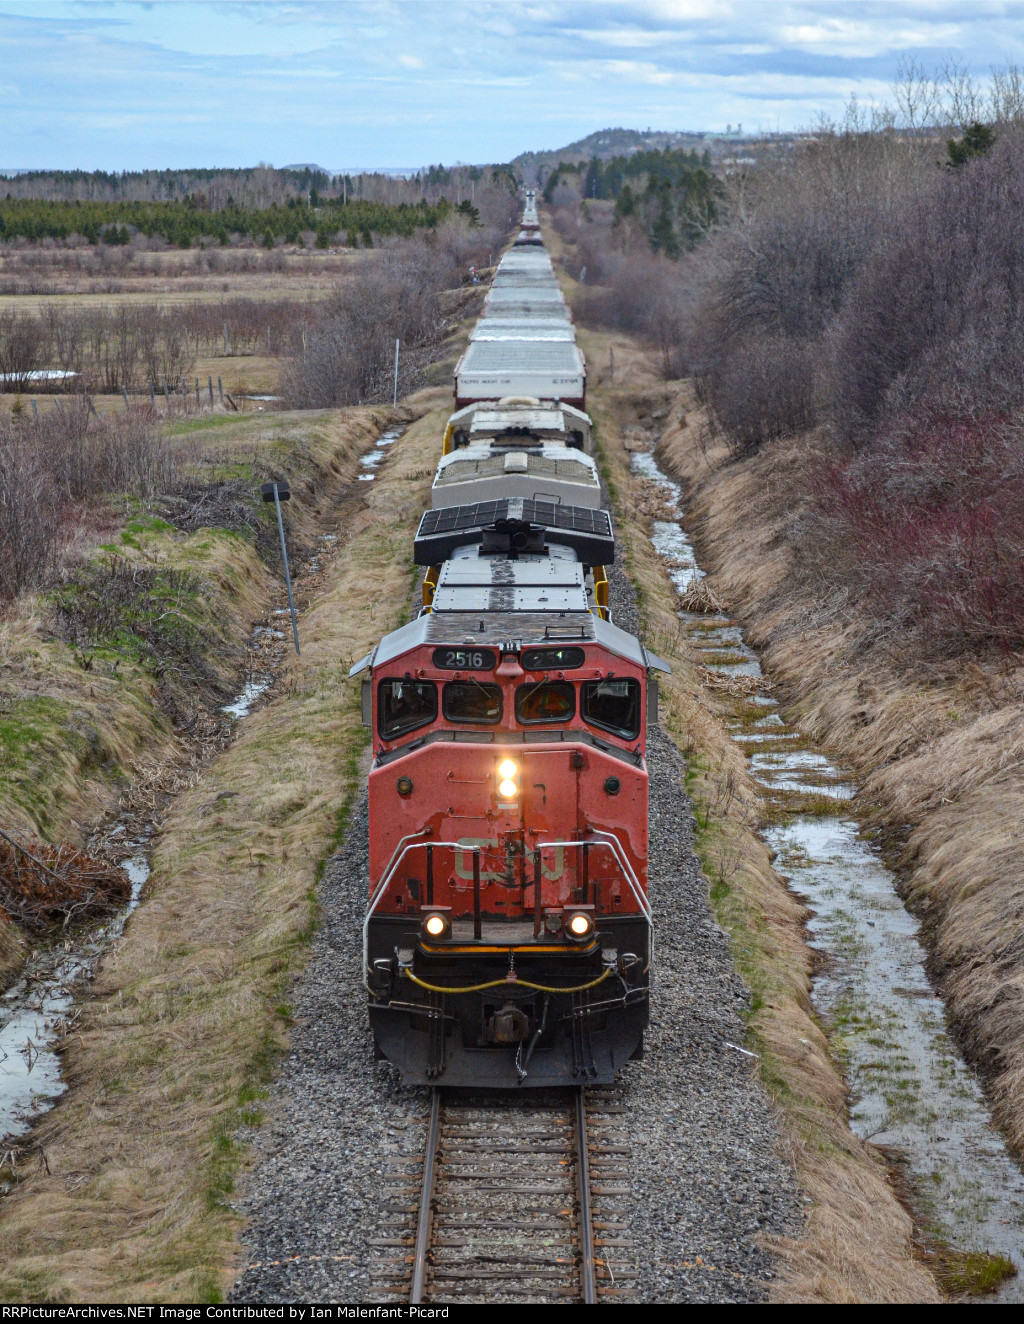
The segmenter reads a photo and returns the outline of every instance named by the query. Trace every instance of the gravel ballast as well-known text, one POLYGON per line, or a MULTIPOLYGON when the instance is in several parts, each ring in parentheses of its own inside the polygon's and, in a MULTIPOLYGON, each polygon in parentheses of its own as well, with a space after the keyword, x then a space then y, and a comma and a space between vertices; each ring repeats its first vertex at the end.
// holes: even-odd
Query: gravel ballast
MULTIPOLYGON (((760 1240, 798 1232, 800 1199, 791 1168, 782 1156, 772 1107, 756 1075, 756 1060, 744 1054, 743 1010, 749 995, 733 967, 727 937, 713 918, 693 844, 692 807, 683 787, 684 763, 675 745, 656 727, 649 732, 648 759, 651 778, 650 894, 656 923, 651 1018, 645 1057, 622 1073, 631 1147, 632 1225, 639 1300, 651 1302, 755 1302, 765 1299, 776 1263, 760 1240)), ((365 793, 355 810, 343 849, 331 860, 321 888, 322 921, 307 969, 296 983, 290 1051, 271 1094, 265 1126, 249 1134, 256 1160, 239 1207, 248 1218, 243 1266, 232 1293, 233 1301, 261 1303, 328 1300, 350 1304, 376 1299, 369 1268, 386 1221, 379 1211, 402 1155, 422 1155, 429 1092, 401 1086, 391 1065, 374 1061, 361 980, 361 927, 367 893, 368 828, 365 793)), ((637 629, 634 593, 623 572, 612 568, 615 622, 631 632, 637 629)))

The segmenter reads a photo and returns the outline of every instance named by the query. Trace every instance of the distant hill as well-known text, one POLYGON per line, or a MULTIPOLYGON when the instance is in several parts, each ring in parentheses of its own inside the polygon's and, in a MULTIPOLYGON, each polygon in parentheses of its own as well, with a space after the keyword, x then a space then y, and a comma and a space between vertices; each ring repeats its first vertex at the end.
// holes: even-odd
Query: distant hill
POLYGON ((537 183, 540 176, 563 162, 589 161, 593 158, 604 160, 648 150, 670 148, 700 148, 711 135, 702 132, 648 131, 644 132, 622 128, 607 128, 595 132, 566 146, 546 151, 525 152, 516 157, 512 163, 526 183, 537 183))

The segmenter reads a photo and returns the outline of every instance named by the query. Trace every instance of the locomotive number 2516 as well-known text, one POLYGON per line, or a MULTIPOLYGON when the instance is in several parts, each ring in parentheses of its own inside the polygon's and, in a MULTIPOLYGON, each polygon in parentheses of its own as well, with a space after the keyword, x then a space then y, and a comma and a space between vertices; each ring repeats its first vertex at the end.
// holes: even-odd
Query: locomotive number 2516
POLYGON ((460 649, 440 648, 433 651, 433 665, 439 669, 456 670, 494 670, 496 663, 496 653, 491 649, 460 649))

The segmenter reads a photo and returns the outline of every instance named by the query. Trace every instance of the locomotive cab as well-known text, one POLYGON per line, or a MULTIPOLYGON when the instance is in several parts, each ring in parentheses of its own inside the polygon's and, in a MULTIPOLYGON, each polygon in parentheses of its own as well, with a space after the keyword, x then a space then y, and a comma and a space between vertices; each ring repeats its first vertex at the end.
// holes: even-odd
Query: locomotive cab
POLYGON ((496 638, 482 619, 470 645, 466 626, 454 623, 430 613, 382 642, 373 661, 368 698, 375 756, 370 776, 371 905, 364 939, 371 1020, 379 1049, 401 1067, 406 1080, 454 1085, 515 1086, 610 1080, 624 1061, 640 1052, 646 1022, 650 927, 646 897, 647 779, 644 751, 651 667, 659 665, 632 637, 588 613, 576 633, 579 642, 496 638))

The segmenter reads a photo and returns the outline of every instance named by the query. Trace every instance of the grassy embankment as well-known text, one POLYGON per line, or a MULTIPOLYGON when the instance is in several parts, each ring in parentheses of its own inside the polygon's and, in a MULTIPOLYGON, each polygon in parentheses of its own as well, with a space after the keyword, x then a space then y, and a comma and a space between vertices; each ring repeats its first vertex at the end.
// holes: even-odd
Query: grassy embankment
POLYGON ((65 1054, 71 1091, 34 1133, 46 1151, 50 1172, 35 1172, 4 1202, 0 1248, 5 1267, 1 1291, 7 1300, 197 1301, 219 1299, 232 1278, 238 1220, 226 1203, 245 1150, 234 1139, 239 1126, 260 1124, 259 1102, 288 1028, 287 988, 302 962, 315 919, 314 888, 324 861, 337 841, 359 782, 366 733, 360 724, 358 684, 347 680, 348 666, 406 615, 412 583, 411 544, 436 459, 448 403, 446 390, 416 396, 407 406, 418 417, 372 484, 360 485, 341 513, 338 547, 302 620, 302 656, 288 658, 275 700, 246 719, 236 740, 173 805, 158 839, 145 901, 98 978, 65 1054))
MULTIPOLYGON (((185 534, 134 499, 111 499, 93 515, 83 557, 50 592, 22 596, 0 621, 0 761, 0 822, 53 841, 69 839, 80 846, 143 769, 151 783, 159 780, 158 770, 196 761, 174 729, 212 710, 238 689, 253 621, 264 615, 279 589, 250 529, 204 528, 185 534)), ((218 418, 171 425, 192 456, 184 475, 196 492, 224 480, 253 493, 267 472, 289 475, 298 497, 287 510, 294 546, 310 542, 330 512, 332 500, 355 473, 357 457, 377 434, 384 411, 358 410, 339 415, 281 415, 265 420, 218 418)), ((0 911, 0 977, 11 977, 24 954, 24 943, 0 911)), ((261 543, 276 557, 270 513, 255 494, 250 500, 250 519, 268 531, 261 543)))
POLYGON ((775 442, 754 458, 730 464, 723 442, 699 446, 691 429, 681 428, 667 433, 662 454, 690 491, 694 530, 718 589, 742 619, 783 687, 802 726, 842 755, 863 782, 859 803, 898 871, 907 902, 921 918, 937 984, 961 1044, 982 1073, 996 1117, 1018 1155, 1024 1154, 1024 955, 1020 939, 1024 868, 1024 723, 1020 703, 1024 673, 1019 656, 953 668, 926 665, 891 637, 879 640, 872 622, 850 601, 822 605, 808 599, 804 576, 790 575, 807 449, 813 438, 775 442))
POLYGON ((631 475, 623 432, 639 423, 660 429, 679 415, 685 396, 654 378, 647 356, 625 337, 580 331, 591 371, 589 405, 597 423, 602 468, 614 507, 621 556, 637 593, 644 637, 673 664, 673 675, 662 680, 661 722, 688 759, 687 791, 693 796, 698 848, 716 915, 730 935, 737 966, 752 992, 748 1042, 758 1054, 760 1074, 779 1110, 781 1127, 801 1188, 810 1199, 805 1236, 778 1246, 783 1270, 774 1297, 789 1302, 935 1302, 940 1298, 933 1277, 916 1259, 912 1220, 893 1191, 882 1157, 848 1130, 845 1086, 809 1002, 813 957, 804 936, 805 911, 772 868, 769 851, 757 832, 765 807, 724 722, 735 712, 736 698, 707 687, 678 623, 675 591, 650 541, 644 484, 631 475), (609 350, 614 347, 615 385, 608 381, 609 350))

